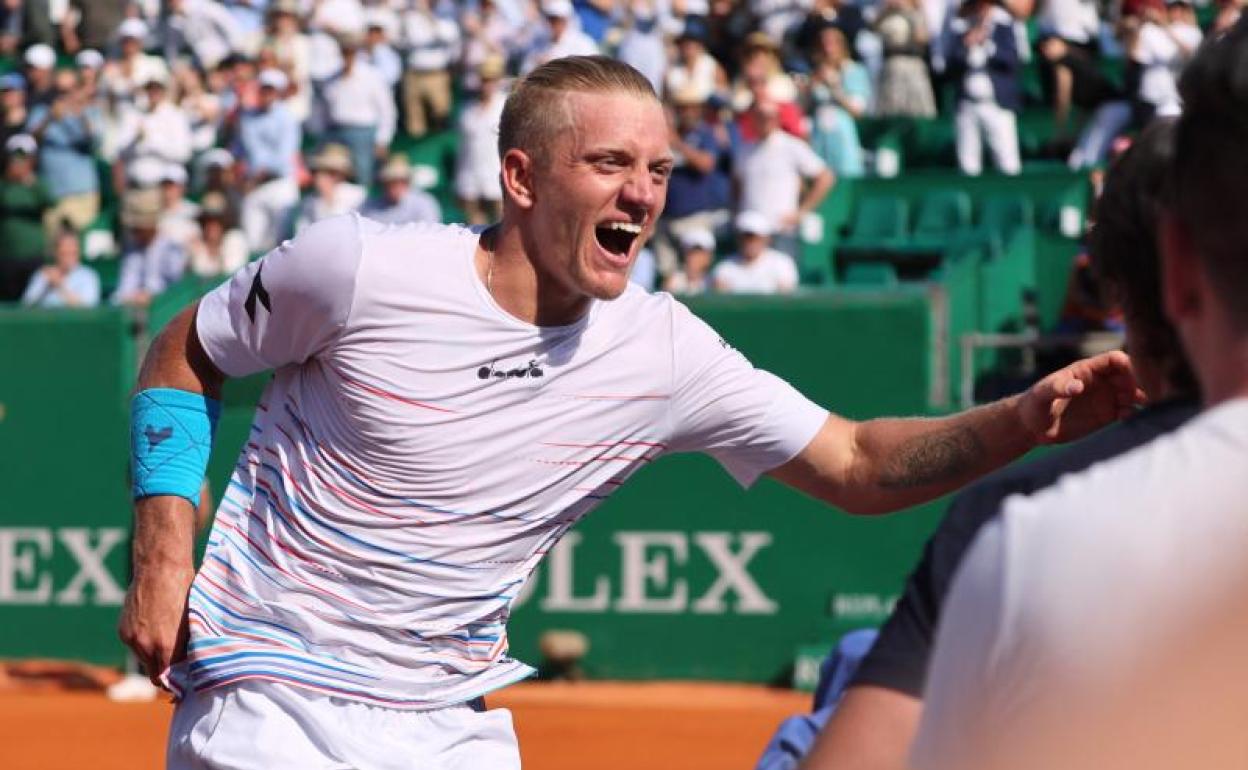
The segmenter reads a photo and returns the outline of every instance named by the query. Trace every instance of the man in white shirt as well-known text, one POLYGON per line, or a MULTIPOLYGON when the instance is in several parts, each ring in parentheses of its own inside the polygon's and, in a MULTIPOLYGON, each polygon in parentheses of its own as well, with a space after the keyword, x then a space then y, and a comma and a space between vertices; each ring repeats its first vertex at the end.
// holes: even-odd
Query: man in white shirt
POLYGON ((804 141, 779 129, 779 106, 771 100, 758 100, 751 108, 759 134, 759 140, 744 147, 734 162, 740 210, 757 212, 766 217, 773 230, 775 248, 796 258, 798 250, 798 227, 803 216, 815 210, 833 186, 835 176, 819 155, 804 141))
POLYGON ((405 129, 410 135, 420 137, 443 126, 450 114, 453 88, 451 72, 461 41, 460 32, 453 19, 437 14, 428 0, 417 0, 402 16, 403 44, 406 54, 406 69, 403 74, 402 85, 403 115, 405 129))
POLYGON ((575 13, 571 0, 543 0, 540 5, 541 11, 547 26, 547 34, 537 39, 532 49, 526 57, 521 68, 521 73, 526 74, 544 63, 561 57, 594 55, 599 52, 597 44, 575 24, 575 13))
POLYGON ((770 248, 771 226, 767 218, 758 212, 744 211, 737 216, 735 223, 739 252, 716 265, 711 275, 715 291, 726 293, 744 293, 767 294, 790 293, 796 289, 798 282, 798 272, 791 256, 770 248))
POLYGON ((132 162, 137 159, 151 157, 167 163, 184 165, 189 161, 193 148, 193 141, 189 122, 185 113, 168 99, 168 75, 162 72, 154 72, 143 85, 146 104, 130 128, 130 132, 120 140, 121 158, 124 162, 132 162))
POLYGON ((665 452, 706 451, 746 487, 764 474, 846 509, 864 514, 899 508, 940 495, 1042 443, 1080 435, 1129 409, 1136 392, 1124 355, 1106 354, 1057 372, 1019 396, 945 419, 855 422, 827 413, 775 376, 757 369, 670 296, 629 285, 629 272, 661 212, 672 161, 664 108, 643 75, 605 56, 555 59, 531 73, 510 94, 500 128, 504 209, 502 221, 483 233, 442 225, 383 226, 352 215, 319 222, 180 314, 153 344, 133 404, 132 441, 136 507, 135 566, 120 631, 153 676, 181 696, 169 740, 169 767, 381 767, 395 756, 419 756, 423 767, 520 767, 508 713, 481 710, 479 696, 530 675, 533 669, 507 656, 506 622, 518 590, 558 539, 638 469, 665 452), (276 369, 219 510, 200 574, 192 569, 192 518, 223 378, 276 369))
POLYGON ((919 768, 1068 767, 1243 767, 1242 718, 1193 744, 1168 742, 1167 728, 1204 719, 1205 699, 1187 690, 1165 654, 1187 655, 1188 639, 1214 637, 1229 628, 1225 600, 1243 594, 1248 533, 1248 477, 1243 472, 1248 456, 1248 274, 1243 256, 1248 243, 1248 160, 1239 149, 1248 115, 1248 96, 1239 77, 1248 49, 1248 25, 1241 23, 1221 38, 1207 44, 1188 67, 1180 89, 1183 102, 1169 174, 1169 200, 1160 213, 1163 304, 1199 379, 1206 411, 1180 429, 1126 455, 1066 479, 1039 495, 1008 501, 1001 518, 983 530, 954 581, 939 631, 913 764, 919 768), (1165 716, 1162 729, 1127 729, 1130 706, 1117 696, 1146 689, 1153 695, 1146 711, 1165 716), (1234 761, 1196 761, 1208 744, 1237 745, 1234 761), (1144 685, 1176 676, 1175 688, 1144 685))
POLYGON ((378 155, 385 155, 394 136, 396 125, 396 112, 393 95, 380 74, 361 56, 362 37, 356 33, 341 33, 338 37, 343 68, 325 83, 321 91, 326 107, 326 116, 329 123, 328 138, 349 148, 357 182, 367 188, 373 183, 375 161, 378 155))
POLYGON ((502 90, 501 79, 504 73, 504 62, 500 56, 485 59, 478 69, 480 88, 477 96, 464 106, 458 122, 458 145, 456 166, 455 191, 460 207, 465 213, 469 224, 478 225, 496 221, 501 213, 502 192, 499 180, 501 169, 497 149, 498 131, 506 96, 502 90))

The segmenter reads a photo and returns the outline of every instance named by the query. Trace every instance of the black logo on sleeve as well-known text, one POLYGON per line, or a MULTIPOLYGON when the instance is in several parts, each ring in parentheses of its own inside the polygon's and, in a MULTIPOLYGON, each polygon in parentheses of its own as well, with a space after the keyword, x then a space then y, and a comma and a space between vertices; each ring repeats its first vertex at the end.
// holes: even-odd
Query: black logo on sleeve
POLYGON ((262 282, 262 265, 257 271, 252 283, 249 293, 244 304, 244 308, 252 322, 255 323, 256 317, 256 307, 257 299, 265 309, 271 313, 271 304, 270 297, 262 282))
POLYGON ((167 426, 157 430, 150 424, 145 427, 144 434, 148 441, 149 445, 149 451, 153 450, 160 444, 172 436, 173 430, 172 426, 167 426))
POLYGON ((489 365, 480 367, 477 371, 477 378, 483 380, 495 379, 532 378, 541 378, 545 374, 536 359, 532 359, 526 365, 517 367, 498 369, 496 360, 489 365))

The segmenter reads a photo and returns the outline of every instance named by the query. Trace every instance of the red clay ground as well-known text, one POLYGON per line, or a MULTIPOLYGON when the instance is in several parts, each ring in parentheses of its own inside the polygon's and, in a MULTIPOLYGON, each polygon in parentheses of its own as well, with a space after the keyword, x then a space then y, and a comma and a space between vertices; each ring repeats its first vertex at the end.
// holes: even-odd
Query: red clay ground
MULTIPOLYGON (((809 709, 809 695, 741 685, 689 683, 638 683, 525 684, 516 685, 489 697, 489 706, 512 709, 526 770, 666 770, 749 770, 775 727, 786 716, 809 709)), ((0 693, 0 767, 4 770, 142 770, 163 768, 163 749, 170 709, 168 703, 114 704, 98 692, 39 692, 26 694, 0 693)))

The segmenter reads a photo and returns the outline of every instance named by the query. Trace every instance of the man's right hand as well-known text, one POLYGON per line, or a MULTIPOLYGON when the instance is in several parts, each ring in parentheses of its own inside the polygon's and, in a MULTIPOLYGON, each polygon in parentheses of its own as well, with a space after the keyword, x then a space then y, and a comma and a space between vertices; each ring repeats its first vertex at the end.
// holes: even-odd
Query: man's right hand
POLYGON ((156 566, 148 565, 137 571, 127 593, 119 625, 119 634, 123 642, 135 653, 153 684, 163 687, 160 678, 167 668, 185 657, 188 636, 187 603, 191 583, 195 573, 190 563, 183 565, 156 566))

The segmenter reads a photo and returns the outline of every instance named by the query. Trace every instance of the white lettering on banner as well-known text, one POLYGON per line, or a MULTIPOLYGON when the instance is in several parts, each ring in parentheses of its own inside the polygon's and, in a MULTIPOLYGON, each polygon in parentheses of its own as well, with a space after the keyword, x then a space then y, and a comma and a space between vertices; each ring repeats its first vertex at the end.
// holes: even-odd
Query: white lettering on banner
POLYGON ((775 614, 778 608, 775 602, 766 596, 748 572, 747 565, 757 552, 772 542, 772 535, 767 532, 751 532, 741 533, 741 550, 734 555, 731 549, 731 534, 726 532, 701 532, 694 535, 695 542, 706 554, 719 572, 716 580, 703 596, 694 602, 692 609, 696 613, 709 614, 722 614, 726 612, 723 596, 731 589, 735 590, 739 599, 735 607, 739 614, 775 614))
POLYGON ((92 587, 92 604, 98 606, 117 606, 124 601, 124 590, 104 564, 111 551, 125 541, 125 530, 121 528, 67 528, 56 530, 49 528, 0 528, 0 604, 44 604, 79 605, 87 603, 86 588, 92 587), (60 543, 76 566, 76 570, 62 589, 53 596, 53 582, 57 580, 52 561, 55 543, 60 543))
POLYGON ((78 565, 78 571, 67 586, 56 595, 57 604, 80 605, 84 603, 84 588, 88 585, 95 586, 95 605, 120 605, 124 600, 124 590, 113 579, 104 564, 104 560, 113 547, 125 540, 125 532, 121 529, 99 529, 97 542, 93 549, 90 544, 90 530, 83 528, 67 528, 59 531, 57 539, 67 548, 78 565))
POLYGON ((646 557, 648 548, 670 550, 672 562, 682 566, 687 558, 687 536, 681 532, 618 532, 612 538, 621 548, 621 594, 615 606, 618 611, 633 613, 678 613, 684 611, 688 600, 688 590, 685 580, 673 580, 670 594, 660 597, 648 593, 648 584, 652 582, 657 590, 663 590, 669 583, 669 556, 656 551, 651 558, 646 557))
MULTIPOLYGON (((540 607, 545 611, 584 612, 592 613, 605 611, 609 602, 610 585, 607 576, 599 576, 595 579, 593 595, 586 597, 578 597, 574 595, 574 551, 581 538, 581 533, 572 532, 565 535, 561 541, 552 549, 547 558, 547 575, 549 583, 549 590, 540 607)), ((529 579, 527 589, 533 584, 535 580, 529 579)), ((517 599, 516 606, 521 604, 523 600, 517 599)), ((527 590, 521 596, 527 599, 527 590)))
POLYGON ((50 573, 39 574, 37 559, 48 559, 52 549, 52 532, 45 528, 0 528, 0 603, 19 604, 47 604, 52 590, 52 579, 50 573), (31 584, 35 583, 33 588, 22 588, 31 584))
MULTIPOLYGON (((780 608, 763 590, 749 570, 749 565, 756 555, 773 542, 769 532, 747 532, 622 531, 613 534, 612 539, 619 549, 619 593, 612 602, 612 581, 608 574, 596 574, 592 581, 592 594, 575 595, 576 552, 583 539, 580 533, 568 533, 549 553, 544 566, 546 585, 540 608, 544 611, 600 614, 608 612, 669 614, 690 611, 701 614, 775 614, 780 608), (693 586, 685 571, 695 550, 690 548, 690 539, 715 570, 715 577, 703 593, 690 603, 691 592, 702 588, 693 586), (726 599, 731 592, 738 599, 730 606, 726 599)), ((532 576, 521 591, 512 608, 518 608, 530 598, 541 581, 532 576)))

